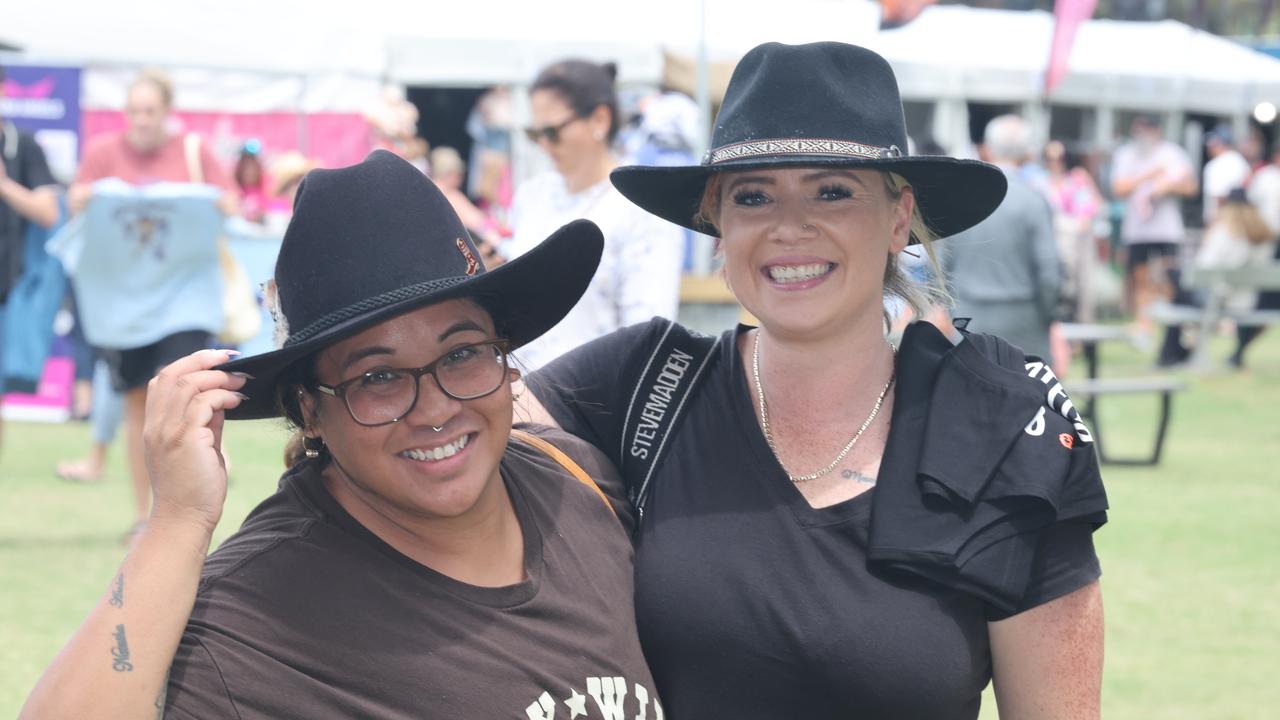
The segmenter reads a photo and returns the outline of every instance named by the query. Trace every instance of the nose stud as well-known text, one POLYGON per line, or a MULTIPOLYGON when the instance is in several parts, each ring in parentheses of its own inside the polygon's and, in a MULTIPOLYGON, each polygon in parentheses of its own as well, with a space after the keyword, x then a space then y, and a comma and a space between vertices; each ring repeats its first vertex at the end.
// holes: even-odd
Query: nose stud
POLYGON ((813 229, 813 225, 806 223, 800 226, 802 230, 806 230, 805 231, 813 229))

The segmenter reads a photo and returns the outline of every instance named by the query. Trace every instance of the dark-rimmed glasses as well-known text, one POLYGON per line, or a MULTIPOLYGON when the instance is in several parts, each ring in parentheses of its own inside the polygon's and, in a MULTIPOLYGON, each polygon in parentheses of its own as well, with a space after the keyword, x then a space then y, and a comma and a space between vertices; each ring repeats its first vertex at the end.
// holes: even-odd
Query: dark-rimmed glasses
POLYGON ((343 399, 353 420, 361 426, 378 426, 397 422, 411 412, 418 401, 422 376, 431 375, 442 392, 455 400, 472 400, 486 396, 501 388, 507 377, 507 339, 492 339, 455 348, 426 366, 418 368, 380 368, 331 386, 317 383, 314 388, 326 394, 343 399))
POLYGON ((524 130, 526 136, 532 143, 537 144, 540 140, 545 139, 548 143, 553 145, 558 144, 561 138, 560 134, 567 126, 581 118, 575 115, 558 124, 545 126, 540 128, 536 127, 526 127, 524 130))

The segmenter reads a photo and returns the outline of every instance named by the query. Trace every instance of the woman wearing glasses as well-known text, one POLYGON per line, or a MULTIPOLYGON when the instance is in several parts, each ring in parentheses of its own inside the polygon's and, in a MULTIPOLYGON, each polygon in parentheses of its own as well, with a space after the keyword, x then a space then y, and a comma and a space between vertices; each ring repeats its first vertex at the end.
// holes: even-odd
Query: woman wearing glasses
POLYGON ((620 126, 614 83, 616 71, 612 64, 603 65, 577 60, 565 60, 543 69, 534 81, 530 96, 533 124, 525 133, 551 158, 555 169, 521 184, 513 202, 511 218, 514 236, 502 249, 509 258, 527 253, 557 228, 577 218, 588 218, 602 229, 606 242, 601 264, 584 298, 561 323, 522 351, 519 359, 526 368, 537 368, 574 347, 625 326, 658 316, 675 317, 678 304, 679 280, 684 236, 681 228, 644 212, 621 196, 607 178, 617 163, 612 147, 620 126))
POLYGON ((151 519, 101 601, 33 691, 22 717, 124 717, 161 712, 171 718, 260 717, 663 717, 635 631, 628 513, 620 505, 618 518, 582 466, 616 490, 599 453, 561 433, 549 433, 581 466, 535 436, 513 433, 510 349, 522 347, 564 316, 588 286, 603 244, 591 223, 571 223, 520 259, 486 272, 455 214, 433 184, 405 162, 381 150, 354 168, 313 171, 302 186, 274 275, 279 350, 226 363, 227 353, 209 350, 180 359, 151 382, 147 413, 147 459, 156 499, 151 519), (228 481, 219 451, 223 420, 282 416, 299 432, 280 486, 206 562, 205 553, 220 515, 228 481))

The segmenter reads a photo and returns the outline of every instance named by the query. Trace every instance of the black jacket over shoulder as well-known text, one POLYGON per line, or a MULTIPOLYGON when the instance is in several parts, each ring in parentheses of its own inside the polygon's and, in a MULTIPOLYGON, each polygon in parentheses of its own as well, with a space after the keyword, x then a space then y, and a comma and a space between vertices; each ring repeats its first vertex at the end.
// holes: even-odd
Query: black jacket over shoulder
POLYGON ((954 347, 934 326, 919 322, 908 327, 898 359, 899 392, 872 513, 868 562, 887 571, 911 573, 977 595, 998 611, 1014 613, 1026 590, 1036 549, 1044 531, 1059 521, 1099 526, 1106 521, 1107 500, 1101 481, 1093 439, 1050 367, 999 338, 971 332, 954 347))

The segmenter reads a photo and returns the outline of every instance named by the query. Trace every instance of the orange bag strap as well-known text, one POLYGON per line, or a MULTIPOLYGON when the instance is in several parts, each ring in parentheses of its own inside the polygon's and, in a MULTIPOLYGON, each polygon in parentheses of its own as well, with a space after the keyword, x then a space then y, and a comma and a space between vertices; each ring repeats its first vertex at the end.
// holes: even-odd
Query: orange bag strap
POLYGON ((571 458, 553 444, 541 438, 526 431, 515 429, 511 429, 511 436, 543 452, 558 463, 580 482, 594 491, 609 509, 611 513, 617 514, 607 497, 591 476, 571 458))

